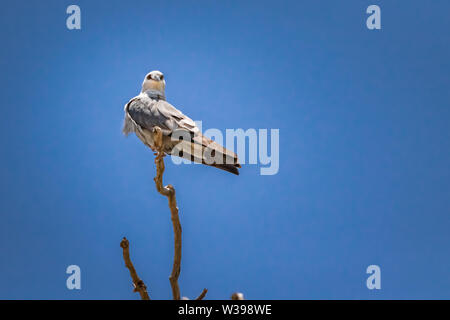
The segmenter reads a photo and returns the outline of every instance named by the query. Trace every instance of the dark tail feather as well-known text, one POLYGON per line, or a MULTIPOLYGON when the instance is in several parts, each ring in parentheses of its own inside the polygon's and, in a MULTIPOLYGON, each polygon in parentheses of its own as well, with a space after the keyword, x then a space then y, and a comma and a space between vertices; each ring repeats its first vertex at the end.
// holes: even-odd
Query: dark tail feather
POLYGON ((239 176, 238 168, 241 168, 236 154, 227 150, 213 141, 203 136, 199 135, 194 138, 200 141, 198 143, 182 140, 173 146, 169 154, 187 159, 192 161, 221 169, 239 176), (209 156, 214 158, 214 159, 208 159, 214 161, 216 156, 217 154, 220 163, 207 163, 204 152, 206 147, 211 148, 209 156), (196 155, 195 146, 199 146, 203 149, 200 149, 201 153, 196 155))
POLYGON ((238 168, 234 165, 230 164, 212 164, 211 166, 221 169, 234 174, 236 175, 240 175, 239 174, 238 168))

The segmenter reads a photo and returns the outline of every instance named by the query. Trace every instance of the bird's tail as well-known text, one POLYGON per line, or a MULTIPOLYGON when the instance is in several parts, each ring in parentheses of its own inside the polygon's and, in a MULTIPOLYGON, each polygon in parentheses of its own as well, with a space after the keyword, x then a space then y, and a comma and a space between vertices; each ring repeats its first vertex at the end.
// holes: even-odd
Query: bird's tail
POLYGON ((227 164, 212 164, 214 165, 209 165, 220 169, 221 169, 234 174, 237 175, 239 175, 239 170, 237 169, 241 167, 239 165, 239 167, 235 165, 227 164))
POLYGON ((171 152, 171 155, 178 156, 192 161, 221 169, 234 174, 239 175, 238 168, 241 168, 238 158, 236 154, 208 138, 199 134, 186 141, 182 140, 174 145, 171 152))

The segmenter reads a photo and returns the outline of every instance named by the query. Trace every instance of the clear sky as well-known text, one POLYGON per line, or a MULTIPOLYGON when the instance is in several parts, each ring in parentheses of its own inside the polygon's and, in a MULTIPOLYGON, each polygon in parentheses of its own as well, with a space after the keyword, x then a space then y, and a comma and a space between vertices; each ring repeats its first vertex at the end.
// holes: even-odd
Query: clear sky
POLYGON ((5 1, 0 12, 1 63, 0 172, 0 299, 137 299, 118 244, 124 235, 130 240, 132 260, 154 299, 171 299, 169 280, 173 251, 173 236, 167 200, 155 191, 153 154, 133 135, 126 139, 121 133, 124 104, 139 92, 145 73, 158 68, 166 75, 168 101, 195 120, 202 120, 204 128, 280 129, 280 170, 276 176, 260 176, 260 165, 244 165, 239 176, 199 165, 177 166, 166 160, 165 182, 175 185, 183 230, 183 257, 180 284, 182 295, 194 298, 206 286, 209 299, 228 299, 232 292, 242 291, 248 299, 313 299, 450 298, 450 168, 450 67, 449 0, 395 1, 234 1, 200 0, 170 1, 5 1), (380 5, 382 30, 366 29, 366 9, 371 4, 380 5), (66 267, 73 264, 81 266, 81 290, 66 289, 66 267), (77 3, 81 9, 81 30, 66 29, 66 7, 77 3), (381 268, 381 290, 366 289, 366 268, 373 263, 381 268))

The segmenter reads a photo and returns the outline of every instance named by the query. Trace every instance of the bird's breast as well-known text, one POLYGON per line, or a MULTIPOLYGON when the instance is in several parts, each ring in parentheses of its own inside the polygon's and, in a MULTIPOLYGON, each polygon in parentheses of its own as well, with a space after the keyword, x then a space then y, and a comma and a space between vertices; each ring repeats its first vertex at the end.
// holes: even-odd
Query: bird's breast
POLYGON ((143 87, 143 91, 150 90, 155 90, 160 92, 164 94, 164 83, 161 81, 150 80, 146 80, 143 87))

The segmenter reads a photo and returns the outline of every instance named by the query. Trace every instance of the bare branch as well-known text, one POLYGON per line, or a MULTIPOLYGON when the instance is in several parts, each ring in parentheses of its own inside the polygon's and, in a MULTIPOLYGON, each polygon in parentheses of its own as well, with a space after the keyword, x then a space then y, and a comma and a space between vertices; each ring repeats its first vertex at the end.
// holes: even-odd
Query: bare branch
POLYGON ((123 250, 123 257, 125 262, 125 266, 129 269, 130 275, 132 279, 134 287, 134 292, 139 292, 140 295, 142 300, 150 300, 150 298, 147 292, 147 290, 146 286, 143 281, 139 277, 131 261, 129 251, 129 241, 124 237, 120 244, 123 250))
MULTIPOLYGON (((156 175, 154 179, 157 191, 161 194, 167 197, 170 210, 174 233, 174 259, 171 273, 169 278, 172 290, 173 300, 180 300, 180 291, 178 283, 178 279, 180 274, 181 266, 182 238, 181 239, 182 230, 179 218, 178 209, 175 194, 175 188, 171 185, 163 186, 163 174, 165 169, 164 158, 165 154, 163 148, 162 132, 159 127, 155 127, 153 131, 154 134, 155 148, 157 152, 155 153, 156 175)), ((138 276, 129 256, 129 243, 125 236, 121 243, 125 264, 128 269, 133 280, 134 290, 140 293, 142 300, 150 300, 144 283, 138 276)), ((195 300, 201 300, 205 297, 208 290, 205 288, 195 300)))
POLYGON ((195 300, 202 300, 206 295, 208 291, 205 287, 202 292, 195 300))
POLYGON ((171 212, 171 217, 174 233, 174 260, 171 274, 169 278, 171 284, 173 297, 174 300, 180 300, 180 291, 178 283, 178 279, 180 274, 182 241, 181 237, 182 231, 179 219, 177 203, 176 204, 175 190, 172 185, 163 186, 163 182, 162 180, 165 167, 163 158, 165 155, 163 150, 162 135, 161 129, 159 127, 155 127, 154 132, 154 139, 157 152, 155 162, 157 171, 156 176, 154 179, 157 191, 168 198, 169 207, 171 212))

